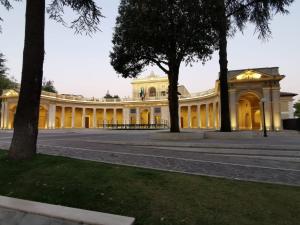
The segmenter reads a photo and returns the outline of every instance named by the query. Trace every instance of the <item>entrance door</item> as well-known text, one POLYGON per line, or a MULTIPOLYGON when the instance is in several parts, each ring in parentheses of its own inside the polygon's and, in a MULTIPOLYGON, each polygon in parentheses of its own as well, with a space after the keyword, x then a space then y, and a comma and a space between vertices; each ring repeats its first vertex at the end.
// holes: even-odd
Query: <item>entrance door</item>
POLYGON ((85 117, 85 128, 90 128, 89 125, 89 121, 90 121, 89 117, 85 117))

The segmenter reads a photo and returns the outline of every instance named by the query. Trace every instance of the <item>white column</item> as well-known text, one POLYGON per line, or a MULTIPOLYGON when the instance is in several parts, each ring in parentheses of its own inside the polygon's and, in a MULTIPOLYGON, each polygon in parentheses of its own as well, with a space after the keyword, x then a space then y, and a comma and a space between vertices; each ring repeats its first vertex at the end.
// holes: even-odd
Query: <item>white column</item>
POLYGON ((207 107, 205 107, 206 113, 206 126, 205 124, 206 128, 209 128, 209 106, 206 102, 205 106, 207 107))
POLYGON ((127 113, 128 109, 127 108, 123 108, 122 112, 123 116, 123 124, 127 124, 128 118, 127 117, 127 113))
POLYGON ((140 109, 138 108, 136 108, 136 124, 140 124, 140 109))
POLYGON ((216 107, 216 102, 213 102, 213 128, 216 129, 217 127, 217 123, 216 125, 217 120, 216 119, 217 115, 215 114, 217 114, 216 107))
POLYGON ((71 127, 74 128, 75 126, 75 107, 72 107, 72 122, 71 127))
POLYGON ((85 120, 86 112, 85 108, 82 108, 82 128, 85 128, 85 120))
POLYGON ((270 94, 271 90, 270 88, 263 88, 263 93, 265 112, 265 121, 267 130, 271 130, 272 121, 271 108, 271 98, 270 94))
POLYGON ((202 127, 200 125, 201 121, 200 116, 200 105, 197 105, 197 128, 198 128, 202 127))
POLYGON ((49 104, 48 109, 48 129, 55 129, 55 119, 56 109, 56 105, 52 104, 49 104))
POLYGON ((236 91, 235 89, 231 89, 230 91, 229 89, 229 94, 230 110, 230 114, 231 126, 232 130, 236 130, 238 129, 237 118, 237 114, 236 103, 237 105, 236 98, 236 91))
POLYGON ((117 124, 117 110, 115 107, 113 110, 113 124, 117 124))
POLYGON ((93 108, 93 128, 97 128, 97 121, 96 112, 96 108, 93 108))
MULTIPOLYGON (((182 126, 181 121, 181 107, 179 104, 178 114, 179 124, 179 128, 183 127, 182 126)), ((171 116, 169 113, 169 121, 171 121, 171 116)))
POLYGON ((106 115, 106 108, 104 108, 103 111, 103 122, 105 126, 107 124, 106 115))
POLYGON ((191 128, 191 106, 187 106, 188 110, 188 128, 191 128))
POLYGON ((1 108, 1 124, 0 128, 4 128, 4 102, 2 99, 1 108))
POLYGON ((64 128, 65 127, 64 122, 65 124, 65 108, 66 107, 62 106, 61 117, 61 128, 64 128))
POLYGON ((150 110, 150 124, 154 124, 155 123, 154 116, 154 107, 151 107, 150 110))
POLYGON ((282 129, 281 117, 280 106, 280 89, 278 88, 274 88, 272 91, 272 100, 273 114, 272 118, 273 118, 274 129, 277 131, 282 129))

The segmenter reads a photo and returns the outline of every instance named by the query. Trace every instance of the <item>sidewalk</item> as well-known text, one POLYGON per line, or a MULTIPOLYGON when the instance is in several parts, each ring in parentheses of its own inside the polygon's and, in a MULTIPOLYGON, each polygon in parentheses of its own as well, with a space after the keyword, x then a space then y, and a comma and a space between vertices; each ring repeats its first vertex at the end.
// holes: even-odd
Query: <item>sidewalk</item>
POLYGON ((134 218, 127 217, 103 213, 72 208, 60 206, 41 203, 6 197, 0 196, 0 225, 132 225, 134 222, 134 218))

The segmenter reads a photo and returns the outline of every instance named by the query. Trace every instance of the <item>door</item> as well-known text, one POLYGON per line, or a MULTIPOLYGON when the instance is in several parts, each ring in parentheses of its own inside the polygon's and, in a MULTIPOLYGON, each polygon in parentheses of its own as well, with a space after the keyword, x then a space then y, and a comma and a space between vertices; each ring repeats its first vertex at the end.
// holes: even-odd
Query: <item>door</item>
POLYGON ((89 117, 85 117, 85 128, 90 128, 89 125, 89 120, 90 122, 89 117))

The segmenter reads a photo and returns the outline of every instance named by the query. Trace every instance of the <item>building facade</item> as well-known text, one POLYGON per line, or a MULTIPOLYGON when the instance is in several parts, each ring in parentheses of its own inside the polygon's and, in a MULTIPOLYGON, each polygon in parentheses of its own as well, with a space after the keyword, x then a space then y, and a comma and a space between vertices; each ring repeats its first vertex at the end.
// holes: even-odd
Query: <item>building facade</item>
MULTIPOLYGON (((136 79, 132 81, 132 98, 118 98, 86 98, 77 95, 55 94, 46 92, 42 92, 40 105, 39 128, 44 129, 75 128, 102 128, 112 124, 116 125, 127 124, 140 124, 144 125, 155 124, 169 124, 168 91, 168 81, 167 77, 160 77, 152 73, 148 76, 143 78, 136 79)), ((228 71, 229 93, 231 126, 233 130, 262 130, 263 120, 262 105, 264 105, 266 126, 268 130, 282 130, 282 118, 291 118, 293 109, 291 107, 295 93, 280 93, 280 82, 285 76, 280 74, 277 66, 270 68, 258 68, 241 70, 228 71)), ((214 88, 203 92, 195 93, 191 93, 183 86, 178 86, 179 98, 179 121, 181 128, 219 129, 220 123, 220 103, 219 84, 217 80, 214 88)), ((14 120, 19 94, 17 90, 6 90, 1 97, 2 101, 1 110, 1 129, 13 129, 14 120)))

